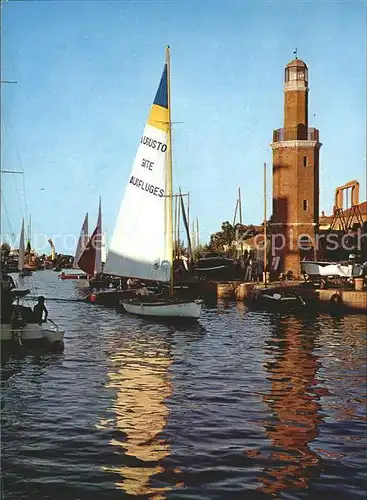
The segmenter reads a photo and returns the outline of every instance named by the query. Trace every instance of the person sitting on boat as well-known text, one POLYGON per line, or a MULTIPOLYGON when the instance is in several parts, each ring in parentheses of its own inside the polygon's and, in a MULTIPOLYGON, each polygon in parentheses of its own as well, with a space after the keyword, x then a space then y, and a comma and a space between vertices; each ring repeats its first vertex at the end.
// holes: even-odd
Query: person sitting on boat
POLYGON ((12 328, 17 329, 24 327, 27 323, 22 316, 22 307, 18 304, 16 304, 14 308, 13 312, 11 316, 11 324, 12 328))
POLYGON ((138 284, 136 280, 132 278, 128 278, 127 283, 127 288, 130 289, 136 289, 138 286, 138 284))
POLYGON ((145 296, 150 295, 150 293, 149 291, 143 283, 142 286, 136 291, 136 295, 145 296))
POLYGON ((349 262, 349 264, 353 265, 355 262, 356 258, 355 254, 350 254, 348 258, 349 262))
POLYGON ((48 311, 45 305, 45 299, 42 295, 38 297, 38 302, 34 307, 33 311, 34 321, 40 325, 43 323, 41 322, 46 322, 47 320, 48 315, 48 311), (43 319, 43 312, 45 313, 45 317, 43 319))

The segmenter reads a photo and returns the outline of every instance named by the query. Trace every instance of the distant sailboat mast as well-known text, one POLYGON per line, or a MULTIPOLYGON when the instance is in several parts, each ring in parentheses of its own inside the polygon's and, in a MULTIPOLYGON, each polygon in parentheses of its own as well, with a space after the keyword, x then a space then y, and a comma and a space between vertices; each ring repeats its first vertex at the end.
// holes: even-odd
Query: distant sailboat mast
POLYGON ((50 240, 49 238, 48 243, 50 244, 51 250, 51 261, 54 262, 56 257, 56 253, 54 244, 51 238, 50 240))
POLYGON ((102 271, 102 255, 101 251, 102 243, 102 225, 101 202, 101 198, 100 196, 99 203, 99 207, 97 225, 95 231, 95 271, 94 269, 95 274, 100 274, 102 271))
POLYGON ((18 265, 18 269, 20 272, 23 271, 24 267, 25 255, 25 247, 24 228, 24 218, 22 221, 21 233, 20 235, 19 252, 18 265))

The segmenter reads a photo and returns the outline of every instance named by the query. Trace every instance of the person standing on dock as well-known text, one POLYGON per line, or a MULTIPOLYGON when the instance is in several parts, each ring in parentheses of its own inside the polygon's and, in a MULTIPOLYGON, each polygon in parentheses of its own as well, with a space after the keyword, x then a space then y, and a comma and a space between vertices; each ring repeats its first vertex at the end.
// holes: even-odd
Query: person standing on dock
POLYGON ((253 263, 251 258, 250 257, 247 261, 247 265, 245 275, 245 282, 249 282, 252 281, 252 265, 253 263))

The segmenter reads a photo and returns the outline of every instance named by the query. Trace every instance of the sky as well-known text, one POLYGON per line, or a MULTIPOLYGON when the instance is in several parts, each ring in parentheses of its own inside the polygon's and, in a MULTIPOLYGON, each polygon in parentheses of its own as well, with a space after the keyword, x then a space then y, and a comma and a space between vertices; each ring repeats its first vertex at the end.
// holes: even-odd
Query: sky
POLYGON ((2 44, 1 79, 18 82, 1 85, 2 169, 23 171, 24 175, 2 174, 2 239, 10 239, 9 233, 19 234, 22 216, 32 216, 32 244, 39 251, 49 253, 48 238, 54 239, 57 252, 73 253, 85 213, 89 211, 90 227, 96 223, 99 195, 102 199, 103 227, 111 237, 135 155, 162 72, 167 44, 171 46, 171 95, 173 130, 173 152, 174 186, 190 193, 190 217, 199 217, 200 241, 207 242, 211 233, 219 230, 222 222, 233 219, 238 190, 241 186, 243 223, 260 224, 263 217, 263 163, 268 163, 267 208, 271 214, 272 130, 283 126, 283 87, 284 67, 293 58, 293 50, 309 67, 309 126, 320 129, 320 209, 331 214, 336 187, 355 179, 361 183, 361 201, 366 198, 366 3, 362 1, 223 1, 219 0, 167 1, 10 1, 2 4, 2 44))

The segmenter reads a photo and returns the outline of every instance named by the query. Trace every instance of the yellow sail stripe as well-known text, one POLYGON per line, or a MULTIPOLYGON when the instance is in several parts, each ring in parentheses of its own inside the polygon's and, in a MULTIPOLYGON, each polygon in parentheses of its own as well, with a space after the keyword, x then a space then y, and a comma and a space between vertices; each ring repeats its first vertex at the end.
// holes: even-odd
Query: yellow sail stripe
POLYGON ((147 123, 150 125, 160 129, 168 133, 169 125, 169 116, 168 109, 155 104, 153 104, 151 108, 150 115, 149 115, 147 123))

